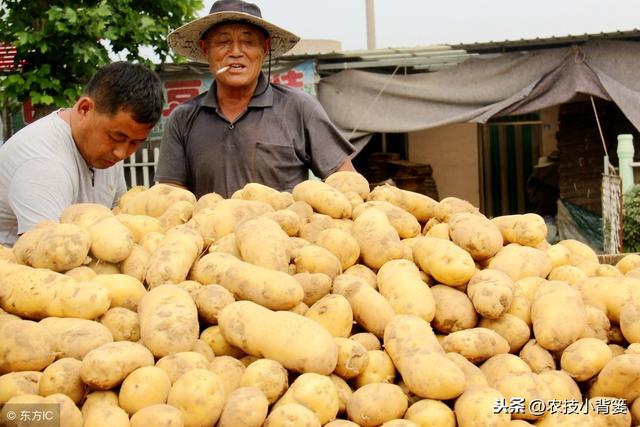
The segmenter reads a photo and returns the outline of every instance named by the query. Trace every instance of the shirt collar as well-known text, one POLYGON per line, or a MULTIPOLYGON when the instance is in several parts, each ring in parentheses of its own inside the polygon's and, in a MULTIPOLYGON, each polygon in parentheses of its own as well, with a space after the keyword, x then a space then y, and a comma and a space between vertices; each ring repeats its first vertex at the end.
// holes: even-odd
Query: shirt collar
MULTIPOLYGON (((261 72, 258 78, 258 82, 254 94, 249 103, 249 107, 256 107, 261 108, 273 106, 273 92, 272 88, 263 72, 261 72)), ((218 108, 216 89, 216 81, 214 80, 207 93, 202 100, 201 106, 214 108, 218 108)))

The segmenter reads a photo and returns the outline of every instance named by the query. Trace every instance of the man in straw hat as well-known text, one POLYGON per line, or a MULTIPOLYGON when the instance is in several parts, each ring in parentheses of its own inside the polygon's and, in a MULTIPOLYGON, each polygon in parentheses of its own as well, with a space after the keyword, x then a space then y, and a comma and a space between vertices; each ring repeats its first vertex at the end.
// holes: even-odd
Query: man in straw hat
POLYGON ((238 0, 219 0, 214 3, 208 15, 188 23, 169 34, 168 41, 174 52, 195 61, 208 63, 214 80, 210 90, 179 106, 172 113, 165 127, 156 176, 156 181, 182 186, 193 192, 198 197, 214 191, 226 198, 249 182, 257 182, 282 191, 290 190, 298 183, 308 178, 309 168, 317 176, 324 177, 338 170, 354 170, 349 157, 355 150, 330 121, 325 111, 315 98, 299 90, 271 83, 261 70, 264 61, 284 54, 300 40, 297 36, 263 19, 259 8, 254 4, 238 0))

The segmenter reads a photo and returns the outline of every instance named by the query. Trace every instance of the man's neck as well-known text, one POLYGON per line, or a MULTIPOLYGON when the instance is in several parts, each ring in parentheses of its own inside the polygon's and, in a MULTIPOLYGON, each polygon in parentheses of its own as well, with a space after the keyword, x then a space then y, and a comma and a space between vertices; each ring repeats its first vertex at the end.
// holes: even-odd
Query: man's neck
POLYGON ((230 122, 234 122, 247 108, 255 92, 258 81, 256 80, 254 84, 250 86, 240 88, 217 85, 216 92, 218 105, 224 115, 230 122))

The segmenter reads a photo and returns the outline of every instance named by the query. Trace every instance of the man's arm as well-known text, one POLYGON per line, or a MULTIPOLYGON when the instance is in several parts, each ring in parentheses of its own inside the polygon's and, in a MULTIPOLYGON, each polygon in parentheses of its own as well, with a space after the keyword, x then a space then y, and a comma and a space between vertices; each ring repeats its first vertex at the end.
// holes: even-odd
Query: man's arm
POLYGON ((63 210, 73 203, 74 192, 73 187, 73 182, 69 174, 63 166, 47 159, 34 159, 23 164, 15 173, 9 186, 8 197, 8 202, 17 219, 19 235, 36 227, 41 221, 48 220, 58 221, 63 210))
POLYGON ((336 169, 336 173, 338 171, 351 171, 356 172, 356 170, 352 163, 350 158, 348 158, 336 169))
POLYGON ((160 153, 154 179, 157 182, 186 188, 187 182, 186 158, 183 143, 185 135, 183 135, 183 127, 186 123, 180 123, 185 119, 184 114, 181 114, 181 108, 177 107, 171 114, 165 126, 160 147, 160 153))

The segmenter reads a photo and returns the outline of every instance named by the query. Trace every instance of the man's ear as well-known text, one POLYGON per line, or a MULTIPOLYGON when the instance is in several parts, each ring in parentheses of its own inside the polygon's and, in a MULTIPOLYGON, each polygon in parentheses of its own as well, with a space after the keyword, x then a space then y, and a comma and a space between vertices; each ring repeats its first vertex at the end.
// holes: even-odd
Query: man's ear
POLYGON ((265 55, 268 55, 271 48, 271 38, 266 38, 264 44, 264 49, 265 55))
POLYGON ((200 49, 206 57, 207 56, 208 48, 208 43, 205 41, 207 40, 199 39, 198 41, 198 45, 200 49))
POLYGON ((95 104, 94 100, 90 97, 85 95, 80 97, 76 103, 75 107, 76 111, 81 117, 85 117, 89 112, 95 108, 95 104))

